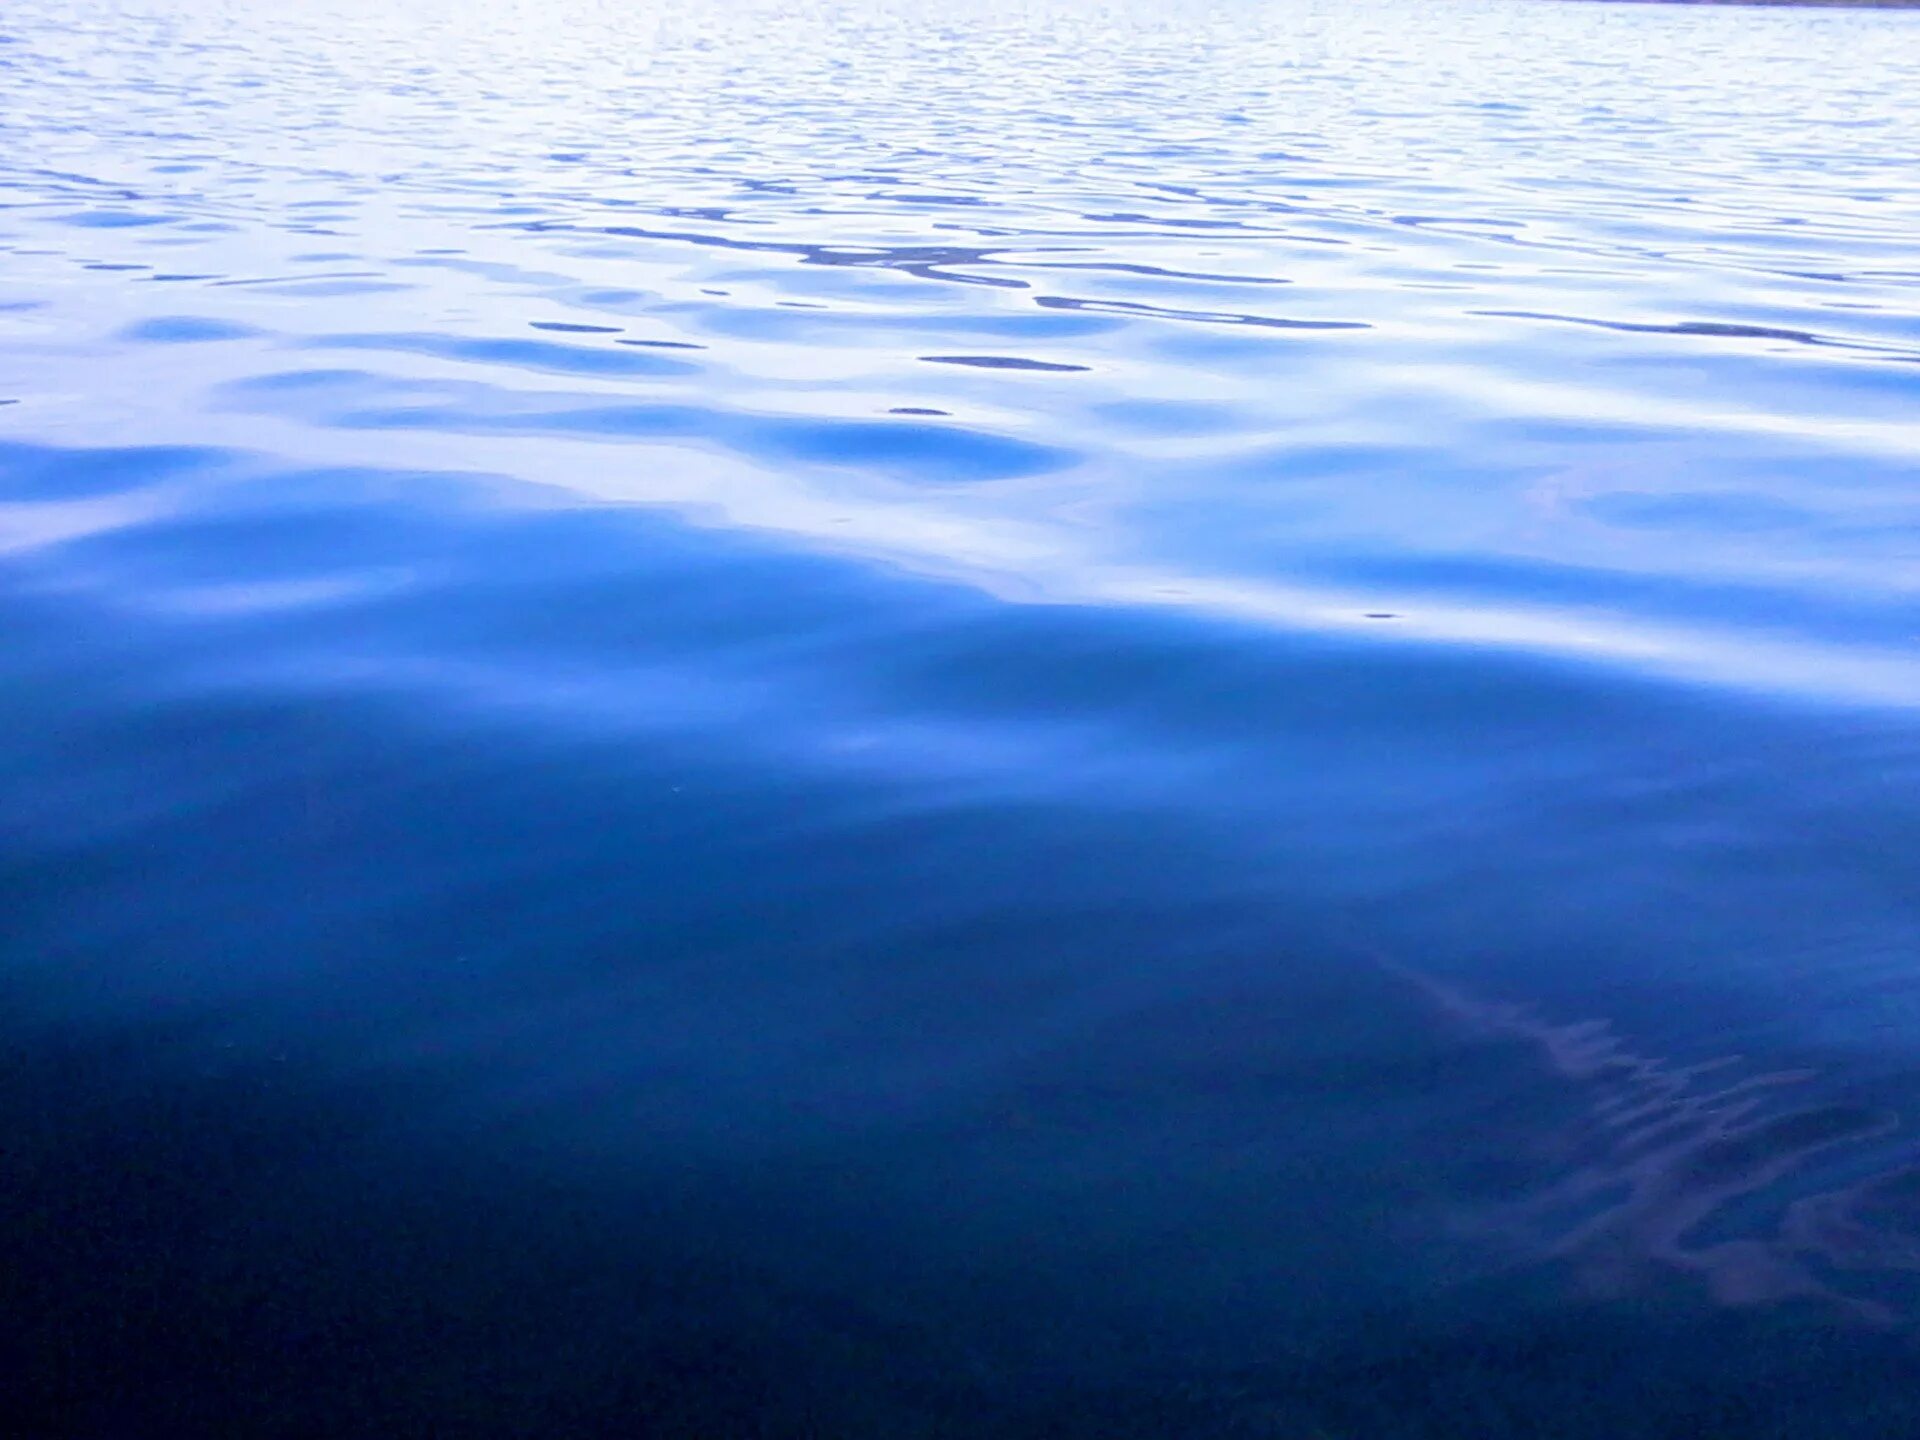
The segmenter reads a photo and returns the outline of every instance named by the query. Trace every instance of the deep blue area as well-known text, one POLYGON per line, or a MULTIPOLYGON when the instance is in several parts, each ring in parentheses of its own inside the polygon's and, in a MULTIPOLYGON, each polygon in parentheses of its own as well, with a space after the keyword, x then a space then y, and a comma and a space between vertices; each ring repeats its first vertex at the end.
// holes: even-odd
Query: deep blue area
POLYGON ((1187 1437, 1896 1437, 1920 1434, 1920 983, 1920 107, 1920 18, 1898 12, 1398 1, 979 7, 317 1, 292 13, 190 0, 28 0, 0 22, 0 902, 0 1389, 11 1434, 108 1440, 134 1436, 1187 1437))

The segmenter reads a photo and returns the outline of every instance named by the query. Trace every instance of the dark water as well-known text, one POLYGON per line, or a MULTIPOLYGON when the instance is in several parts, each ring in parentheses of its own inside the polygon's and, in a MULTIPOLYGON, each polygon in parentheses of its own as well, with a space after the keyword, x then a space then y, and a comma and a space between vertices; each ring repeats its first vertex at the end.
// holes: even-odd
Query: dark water
POLYGON ((15 0, 0 15, 0 1309, 11 1433, 35 1436, 1376 1437, 1902 1436, 1920 1429, 1920 209, 1920 14, 1525 3, 726 4, 15 0))

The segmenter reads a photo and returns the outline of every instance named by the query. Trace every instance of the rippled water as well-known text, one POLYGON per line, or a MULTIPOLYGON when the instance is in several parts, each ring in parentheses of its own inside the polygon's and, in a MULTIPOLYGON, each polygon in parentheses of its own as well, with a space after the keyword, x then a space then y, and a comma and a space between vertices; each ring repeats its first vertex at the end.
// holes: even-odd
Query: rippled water
POLYGON ((1920 984, 1920 14, 1560 3, 733 3, 18 0, 0 13, 0 1144, 5 1368, 34 1434, 1234 1437, 1911 1435, 1920 1429, 1920 984))

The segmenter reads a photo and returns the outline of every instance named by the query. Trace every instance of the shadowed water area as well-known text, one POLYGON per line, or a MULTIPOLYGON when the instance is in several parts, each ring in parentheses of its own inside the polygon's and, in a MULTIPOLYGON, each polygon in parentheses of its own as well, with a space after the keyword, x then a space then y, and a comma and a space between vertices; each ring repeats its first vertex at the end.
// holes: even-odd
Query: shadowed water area
POLYGON ((27 1436, 1285 1439, 1913 1436, 1920 1411, 1920 14, 1881 9, 1313 0, 658 5, 646 0, 15 0, 0 15, 0 1382, 27 1436))

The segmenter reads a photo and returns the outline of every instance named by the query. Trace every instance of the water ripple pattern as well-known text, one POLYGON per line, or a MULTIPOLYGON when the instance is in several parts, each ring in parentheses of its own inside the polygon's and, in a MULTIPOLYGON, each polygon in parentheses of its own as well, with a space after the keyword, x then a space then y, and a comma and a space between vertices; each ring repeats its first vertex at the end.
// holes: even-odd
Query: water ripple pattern
POLYGON ((1739 1436, 1920 1433, 1903 1374, 1920 1327, 1914 1196, 1920 986, 1920 13, 1900 8, 1618 5, 1592 0, 1048 0, 659 3, 655 0, 16 0, 0 13, 0 899, 0 1123, 27 1217, 0 1244, 1 1293, 47 1433, 216 1432, 236 1373, 275 1435, 608 1433, 801 1436, 1739 1436))

